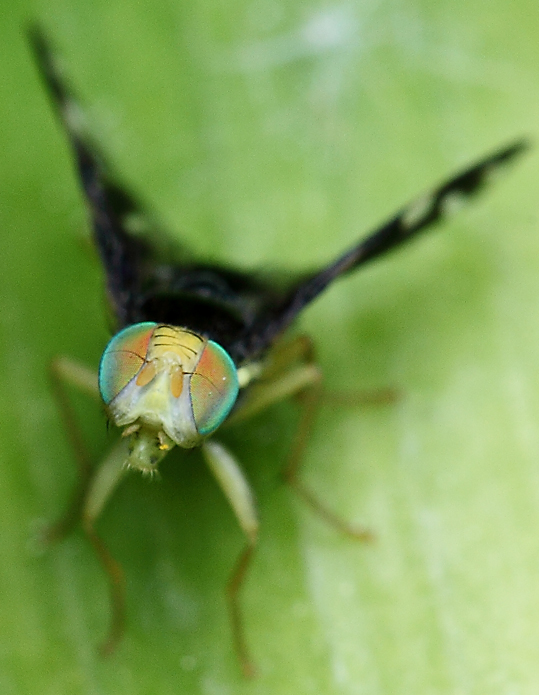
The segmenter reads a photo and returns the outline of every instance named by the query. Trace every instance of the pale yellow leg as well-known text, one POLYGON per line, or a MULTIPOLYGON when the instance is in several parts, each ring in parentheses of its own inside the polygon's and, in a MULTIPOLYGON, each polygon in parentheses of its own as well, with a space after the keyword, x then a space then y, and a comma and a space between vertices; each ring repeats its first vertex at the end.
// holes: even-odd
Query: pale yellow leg
POLYGON ((49 542, 61 539, 70 532, 74 525, 80 520, 84 531, 89 539, 108 578, 111 600, 111 622, 107 636, 99 650, 104 654, 112 652, 122 636, 125 619, 125 585, 123 571, 95 530, 95 525, 107 502, 125 474, 125 462, 128 456, 128 444, 126 439, 121 439, 98 467, 92 466, 66 390, 66 384, 73 386, 100 400, 97 379, 95 372, 67 357, 58 357, 52 361, 50 368, 52 386, 76 460, 79 476, 77 487, 65 515, 58 521, 49 527, 43 535, 44 541, 49 542))
POLYGON ((239 524, 247 539, 247 544, 238 559, 227 585, 227 593, 229 604, 231 626, 235 648, 245 677, 252 677, 256 672, 247 646, 239 597, 257 542, 259 525, 255 500, 252 491, 237 462, 226 448, 219 443, 210 440, 204 443, 202 450, 205 460, 228 500, 234 512, 239 524))
POLYGON ((111 617, 109 629, 106 638, 100 646, 100 650, 103 655, 107 655, 114 651, 124 632, 125 618, 125 585, 124 574, 121 566, 111 554, 106 545, 95 530, 95 524, 109 499, 123 478, 127 471, 125 464, 128 456, 128 440, 121 439, 115 446, 95 471, 88 488, 81 512, 82 527, 89 539, 108 578, 111 604, 111 617))

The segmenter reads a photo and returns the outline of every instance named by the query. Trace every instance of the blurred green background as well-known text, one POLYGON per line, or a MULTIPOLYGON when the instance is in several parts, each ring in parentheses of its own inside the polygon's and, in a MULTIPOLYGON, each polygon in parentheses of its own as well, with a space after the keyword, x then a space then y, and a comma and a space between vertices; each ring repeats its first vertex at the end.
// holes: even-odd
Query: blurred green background
MULTIPOLYGON (((159 483, 131 475, 108 507, 98 527, 127 572, 128 618, 126 637, 114 657, 101 661, 95 650, 108 622, 106 582, 81 532, 39 556, 29 541, 38 522, 58 516, 75 480, 74 464, 45 378, 49 358, 63 352, 95 366, 109 334, 100 270, 89 244, 85 213, 69 153, 28 52, 23 27, 30 18, 41 22, 61 53, 73 84, 86 103, 91 128, 125 181, 160 215, 171 231, 203 256, 248 267, 304 268, 326 262, 415 195, 484 154, 522 135, 539 139, 539 4, 524 0, 410 0, 311 2, 297 0, 171 1, 0 0, 0 144, 0 316, 3 375, 0 385, 0 690, 1 694, 205 694, 536 694, 539 688, 539 237, 537 212, 538 158, 533 151, 475 203, 420 241, 333 287, 303 315, 299 327, 314 337, 328 386, 335 390, 395 386, 404 394, 395 405, 365 409, 322 409, 306 455, 305 478, 341 516, 369 525, 378 537, 372 546, 356 544, 330 530, 281 484, 278 476, 294 431, 294 404, 282 404, 226 436, 257 492, 262 520, 261 544, 243 595, 248 639, 260 672, 252 683, 241 678, 231 643, 224 594, 225 581, 243 541, 235 520, 197 453, 168 457, 159 483)), ((100 457, 110 441, 102 412, 82 397, 75 400, 94 457, 100 457)))

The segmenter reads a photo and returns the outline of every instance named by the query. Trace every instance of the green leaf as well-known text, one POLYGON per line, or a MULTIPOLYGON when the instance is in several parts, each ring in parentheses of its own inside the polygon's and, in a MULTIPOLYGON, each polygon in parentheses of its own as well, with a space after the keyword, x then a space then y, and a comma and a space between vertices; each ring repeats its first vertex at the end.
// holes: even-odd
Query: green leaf
MULTIPOLYGON (((108 588, 91 548, 79 531, 39 556, 31 540, 38 522, 61 514, 75 481, 75 467, 47 380, 47 364, 54 354, 67 354, 95 366, 109 334, 99 266, 90 247, 84 208, 67 145, 33 65, 22 28, 28 19, 40 21, 59 50, 67 73, 85 103, 92 130, 120 174, 162 218, 171 231, 203 257, 247 267, 302 269, 327 262, 417 194, 474 160, 523 135, 535 136, 539 119, 539 6, 519 0, 323 4, 261 0, 250 2, 17 1, 3 5, 0 38, 4 53, 0 105, 1 340, 4 370, 0 390, 0 693, 204 694, 231 693, 448 694, 535 693, 539 679, 539 321, 539 241, 536 206, 537 156, 526 157, 473 204, 428 236, 333 287, 303 315, 298 328, 313 336, 329 389, 358 390, 389 386, 401 389, 398 403, 361 409, 323 406, 305 456, 304 477, 338 515, 372 528, 377 541, 366 546, 338 536, 281 485, 279 474, 295 430, 296 404, 281 404, 226 436, 257 493, 262 523, 260 546, 243 593, 247 638, 259 670, 254 682, 242 679, 232 645, 224 588, 243 541, 235 520, 198 454, 168 457, 159 483, 129 476, 99 522, 99 530, 126 571, 129 615, 125 639, 113 657, 103 661, 95 650, 108 625, 108 588)), ((92 454, 97 461, 110 443, 103 415, 93 403, 74 398, 92 454)))

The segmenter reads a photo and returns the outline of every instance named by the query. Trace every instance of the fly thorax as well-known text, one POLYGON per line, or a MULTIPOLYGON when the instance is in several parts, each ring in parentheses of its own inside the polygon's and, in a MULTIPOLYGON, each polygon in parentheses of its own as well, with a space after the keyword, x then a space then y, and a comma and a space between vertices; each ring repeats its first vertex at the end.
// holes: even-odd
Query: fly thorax
POLYGON ((145 430, 164 433, 178 446, 189 448, 199 445, 204 437, 212 432, 223 422, 236 400, 238 389, 237 371, 228 353, 216 343, 186 329, 147 322, 128 326, 112 338, 104 352, 99 369, 99 383, 100 391, 112 421, 119 427, 130 427, 135 423, 145 430))

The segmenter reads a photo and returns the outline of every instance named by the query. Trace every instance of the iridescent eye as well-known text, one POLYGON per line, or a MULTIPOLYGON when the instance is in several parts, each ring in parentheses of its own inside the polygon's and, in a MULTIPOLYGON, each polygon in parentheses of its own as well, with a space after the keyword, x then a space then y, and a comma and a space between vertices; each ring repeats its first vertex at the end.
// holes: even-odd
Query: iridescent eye
POLYGON ((150 342, 157 324, 152 322, 144 322, 129 326, 118 333, 109 342, 102 356, 99 368, 99 388, 103 401, 108 405, 137 374, 144 363, 150 342))
POLYGON ((193 412, 196 427, 199 433, 204 436, 209 434, 213 431, 225 420, 236 400, 239 388, 236 367, 227 352, 219 345, 212 341, 208 341, 190 381, 190 389, 193 412))

